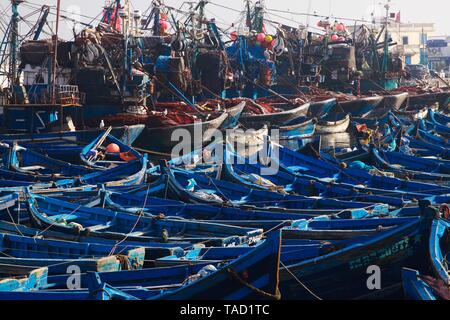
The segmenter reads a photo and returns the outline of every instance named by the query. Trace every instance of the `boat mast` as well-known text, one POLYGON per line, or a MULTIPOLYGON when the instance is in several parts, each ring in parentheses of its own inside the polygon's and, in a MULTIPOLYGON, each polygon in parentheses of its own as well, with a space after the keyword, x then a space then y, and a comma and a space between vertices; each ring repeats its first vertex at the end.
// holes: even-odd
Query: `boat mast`
POLYGON ((254 20, 252 28, 258 32, 263 32, 264 24, 264 1, 262 0, 258 1, 257 1, 254 6, 254 20))
POLYGON ((384 48, 382 64, 381 71, 383 78, 388 71, 388 66, 389 46, 389 32, 388 28, 389 24, 389 16, 390 4, 389 6, 390 1, 388 0, 388 1, 384 7, 386 10, 385 24, 384 43, 384 48))
POLYGON ((56 104, 56 84, 57 68, 58 46, 59 25, 60 13, 60 0, 57 0, 57 4, 56 23, 54 39, 53 61, 52 74, 52 104, 56 104))
POLYGON ((18 34, 19 32, 18 27, 19 15, 18 10, 18 6, 25 0, 11 0, 12 10, 11 28, 10 33, 10 53, 9 72, 10 86, 12 87, 17 84, 18 80, 17 67, 17 61, 18 39, 18 34))

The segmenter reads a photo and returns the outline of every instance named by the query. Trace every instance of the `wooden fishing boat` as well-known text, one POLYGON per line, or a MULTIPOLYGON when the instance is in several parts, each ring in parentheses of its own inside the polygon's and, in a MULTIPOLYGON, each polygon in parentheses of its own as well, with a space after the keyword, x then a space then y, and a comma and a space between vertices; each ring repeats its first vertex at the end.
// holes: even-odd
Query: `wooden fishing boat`
POLYGON ((185 113, 194 115, 199 114, 205 117, 215 117, 220 116, 223 111, 227 111, 228 117, 221 125, 219 129, 231 129, 236 127, 239 123, 240 117, 246 105, 247 101, 223 100, 207 100, 194 105, 190 105, 180 101, 174 102, 157 102, 154 106, 154 110, 161 111, 185 113))
POLYGON ((40 181, 53 181, 59 179, 65 179, 73 177, 77 177, 95 172, 95 170, 86 166, 76 165, 48 157, 36 152, 29 150, 18 145, 13 145, 8 151, 6 156, 3 157, 3 161, 6 168, 26 175, 31 175, 40 181))
POLYGON ((425 157, 438 157, 442 159, 449 160, 450 160, 450 153, 449 149, 444 147, 433 144, 425 141, 421 139, 416 139, 412 137, 410 140, 410 146, 415 154, 415 155, 425 157))
MULTIPOLYGON (((384 203, 396 202, 394 194, 397 193, 397 196, 407 200, 413 194, 419 199, 426 198, 425 193, 432 197, 432 193, 444 194, 447 192, 444 187, 433 184, 402 180, 383 176, 372 175, 369 171, 354 169, 347 169, 343 170, 337 164, 333 165, 337 160, 322 152, 321 155, 327 161, 322 161, 305 155, 301 155, 286 148, 278 147, 277 152, 278 158, 272 157, 271 161, 277 161, 280 168, 291 175, 297 177, 296 183, 300 183, 303 179, 308 178, 308 181, 315 180, 314 185, 320 189, 326 184, 328 184, 327 192, 338 192, 334 187, 342 191, 352 186, 351 190, 357 190, 361 193, 359 197, 370 197, 364 193, 369 192, 370 196, 379 197, 377 202, 384 203)), ((231 169, 227 171, 232 173, 231 169)), ((242 168, 241 171, 247 170, 242 168)))
POLYGON ((138 247, 128 247, 119 245, 113 246, 66 241, 50 239, 42 239, 36 236, 32 237, 21 236, 12 234, 0 233, 1 245, 1 250, 11 258, 38 259, 66 259, 77 260, 81 258, 100 258, 109 256, 112 251, 116 250, 126 257, 131 268, 140 269, 143 265, 145 254, 145 249, 138 247))
POLYGON ((402 92, 404 93, 400 93, 391 95, 384 95, 384 99, 383 103, 384 105, 384 109, 397 110, 402 109, 400 108, 404 107, 408 100, 409 94, 408 92, 402 92))
POLYGON ((272 139, 287 140, 300 139, 309 138, 313 136, 316 132, 316 125, 317 121, 314 119, 299 118, 291 121, 286 124, 282 126, 271 126, 271 135, 272 139), (279 131, 273 131, 277 129, 279 131))
MULTIPOLYGON (((403 269, 403 287, 406 298, 414 300, 450 300, 450 292, 448 285, 450 278, 447 265, 448 261, 448 242, 450 223, 446 219, 449 217, 445 216, 440 219, 435 219, 432 224, 428 244, 429 259, 431 263, 433 274, 429 276, 424 273, 419 274, 417 270, 403 269)), ((448 215, 448 206, 442 211, 448 215)))
POLYGON ((417 270, 407 268, 403 268, 402 273, 402 282, 404 297, 405 299, 409 300, 432 301, 437 300, 435 294, 433 290, 422 278, 417 270))
POLYGON ((374 114, 370 113, 365 117, 354 117, 350 120, 356 125, 365 125, 370 128, 374 128, 390 124, 392 120, 393 115, 391 111, 387 111, 384 113, 376 113, 374 114))
MULTIPOLYGON (((147 269, 116 272, 104 272, 92 274, 81 274, 81 290, 51 290, 21 293, 15 293, 8 295, 0 295, 0 300, 5 298, 20 300, 65 300, 106 299, 108 294, 110 299, 159 299, 164 300, 177 299, 203 300, 218 299, 224 300, 247 299, 279 299, 278 282, 278 276, 281 242, 281 234, 278 230, 268 234, 267 238, 253 247, 248 247, 244 252, 238 248, 228 248, 229 250, 221 250, 216 253, 222 257, 219 262, 201 261, 193 265, 188 262, 181 266, 155 267, 147 269), (94 295, 100 286, 105 295, 94 295), (227 257, 226 261, 222 261, 227 257)), ((49 279, 51 286, 64 288, 67 281, 67 274, 49 279)))
POLYGON ((415 134, 414 137, 425 142, 444 148, 450 148, 450 144, 448 140, 448 139, 442 137, 434 134, 430 133, 427 128, 428 127, 424 120, 419 120, 414 131, 415 134))
MULTIPOLYGON (((154 259, 168 255, 175 254, 181 247, 186 249, 196 247, 190 242, 181 240, 177 241, 163 242, 159 239, 155 241, 153 237, 131 235, 118 239, 119 236, 115 234, 110 235, 97 233, 92 235, 86 233, 78 234, 68 232, 49 230, 44 230, 29 226, 34 222, 28 217, 21 217, 20 224, 14 222, 0 221, 0 232, 4 233, 29 237, 34 237, 37 233, 43 239, 59 240, 96 245, 109 246, 111 249, 120 244, 124 248, 135 248, 139 247, 145 249, 145 255, 147 259, 154 259)), ((112 249, 110 258, 114 256, 118 259, 108 259, 108 257, 92 259, 83 259, 87 261, 80 262, 87 271, 115 271, 120 270, 120 252, 116 252, 112 249)), ((66 269, 71 264, 69 260, 61 258, 44 259, 40 258, 38 262, 36 259, 27 258, 16 262, 21 265, 48 266, 50 274, 64 273, 64 265, 66 269), (57 264, 56 268, 51 264, 57 264)), ((223 242, 211 240, 210 244, 214 244, 220 246, 223 242)))
MULTIPOLYGON (((450 180, 450 175, 440 172, 434 172, 429 170, 423 171, 410 168, 416 166, 412 165, 408 165, 403 161, 398 161, 403 157, 395 157, 391 155, 391 157, 386 153, 382 151, 372 148, 369 156, 373 159, 373 163, 380 169, 389 171, 394 173, 396 177, 404 179, 421 180, 438 182, 441 181, 446 181, 450 180), (403 162, 403 165, 399 163, 399 162, 403 162), (393 162, 395 158, 397 161, 393 162)), ((440 170, 441 166, 437 165, 431 161, 429 161, 429 169, 440 170)), ((402 158, 405 160, 406 156, 402 158)))
POLYGON ((36 189, 51 188, 71 188, 83 185, 91 185, 104 184, 108 186, 129 186, 141 184, 145 180, 147 169, 147 154, 140 160, 134 160, 119 166, 102 171, 92 173, 75 178, 71 177, 70 178, 54 177, 50 175, 37 175, 27 174, 15 171, 0 168, 0 187, 17 188, 8 190, 21 192, 23 186, 32 186, 36 189))
POLYGON ((18 194, 14 193, 12 193, 4 196, 0 197, 0 212, 2 212, 5 210, 7 210, 13 207, 17 204, 19 198, 18 194))
POLYGON ((245 241, 251 243, 261 235, 262 230, 224 225, 216 223, 198 222, 193 220, 160 218, 160 216, 145 216, 107 210, 100 208, 90 208, 43 196, 29 194, 28 207, 30 215, 33 221, 39 228, 43 229, 75 234, 87 235, 95 237, 119 240, 126 239, 146 243, 142 246, 150 246, 152 241, 154 247, 161 247, 158 243, 182 242, 182 241, 194 243, 198 242, 225 245, 233 243, 237 245, 245 241))
POLYGON ((165 171, 169 179, 168 184, 170 189, 174 196, 183 201, 191 203, 216 205, 223 206, 241 207, 246 210, 254 208, 261 210, 276 212, 294 212, 298 214, 306 214, 323 215, 348 212, 353 212, 353 209, 359 209, 363 208, 372 212, 379 210, 383 211, 385 208, 377 206, 370 206, 366 203, 354 201, 347 201, 331 199, 315 198, 284 194, 262 190, 244 188, 240 185, 225 181, 213 179, 208 177, 183 170, 166 168, 165 171), (203 190, 208 191, 209 197, 205 197, 201 192, 203 190), (193 188, 187 188, 187 186, 193 186, 193 188))
POLYGON ((142 159, 142 155, 131 147, 121 142, 120 140, 109 134, 110 130, 109 128, 107 131, 101 134, 89 144, 84 147, 80 153, 80 157, 83 163, 89 167, 99 170, 104 170, 107 168, 120 165, 135 160, 142 159))
POLYGON ((135 142, 134 145, 139 148, 163 152, 171 152, 175 146, 182 148, 197 149, 210 141, 213 135, 215 130, 219 128, 228 117, 228 113, 225 112, 214 118, 187 124, 182 124, 171 126, 159 126, 161 127, 146 126, 143 132, 135 142), (189 141, 185 141, 181 138, 180 134, 186 134, 186 138, 189 138, 189 141), (154 138, 158 136, 158 140, 154 138))
POLYGON ((374 96, 372 97, 363 97, 348 101, 342 101, 337 104, 339 105, 330 111, 330 115, 332 113, 341 113, 349 114, 353 117, 362 117, 364 116, 373 110, 383 105, 384 97, 382 96, 374 96))
MULTIPOLYGON (((79 164, 79 155, 83 148, 85 146, 96 138, 105 130, 103 129, 92 129, 90 130, 82 130, 62 132, 54 132, 34 134, 4 134, 0 135, 0 141, 9 144, 10 146, 16 143, 26 148, 50 157, 56 159, 69 162, 75 164, 79 164)), ((145 125, 131 125, 133 126, 113 127, 111 131, 111 135, 118 137, 121 142, 131 146, 144 129, 145 125)))
POLYGON ((430 233, 431 220, 435 217, 436 211, 432 208, 426 208, 422 206, 422 216, 405 222, 396 227, 381 231, 378 234, 361 238, 342 247, 338 246, 333 250, 318 253, 315 257, 282 266, 280 273, 280 289, 284 299, 365 299, 385 297, 398 297, 401 284, 401 272, 403 267, 416 268, 420 270, 427 268, 426 241, 430 233), (383 276, 383 287, 379 290, 372 290, 367 285, 367 270, 372 264, 379 267, 383 276), (301 278, 303 286, 299 286, 297 280, 301 278), (389 251, 393 254, 382 254, 389 251))
POLYGON ((349 114, 331 114, 319 119, 316 128, 316 134, 329 134, 342 133, 346 132, 350 124, 351 119, 349 114))
POLYGON ((111 168, 106 170, 85 175, 76 179, 72 179, 58 180, 53 184, 57 187, 63 188, 74 187, 85 184, 92 185, 104 184, 108 186, 124 186, 137 185, 143 183, 145 180, 148 162, 146 153, 141 159, 131 161, 116 167, 111 168))
POLYGON ((44 289, 48 287, 47 281, 48 269, 45 267, 41 268, 22 266, 18 266, 14 264, 0 264, 0 292, 11 292, 15 291, 26 292, 44 289))
MULTIPOLYGON (((317 196, 330 198, 361 201, 371 203, 382 203, 399 206, 404 205, 404 199, 412 196, 412 192, 403 192, 399 190, 389 191, 375 183, 367 182, 367 179, 363 180, 366 186, 361 185, 356 179, 352 182, 346 182, 335 181, 337 177, 321 179, 300 173, 281 170, 277 171, 276 175, 268 173, 275 168, 282 168, 276 157, 270 157, 272 167, 266 167, 227 151, 223 168, 223 178, 251 189, 269 190, 281 193, 288 193, 297 194, 305 196, 317 196), (402 195, 403 200, 393 197, 395 192, 402 195)), ((439 190, 437 185, 434 185, 436 192, 439 190)), ((421 194, 413 194, 420 198, 421 194)), ((300 163, 296 167, 301 168, 300 163)), ((427 197, 422 194, 422 198, 427 197)))
POLYGON ((426 93, 412 95, 411 93, 408 99, 408 105, 411 107, 419 106, 423 106, 430 107, 435 104, 438 103, 440 107, 445 108, 446 106, 445 104, 449 102, 450 92, 448 91, 442 91, 444 92, 426 93))
POLYGON ((411 122, 417 121, 421 119, 425 119, 428 115, 429 111, 429 107, 421 107, 423 108, 413 109, 409 108, 396 111, 392 112, 402 120, 409 121, 413 121, 411 122))
POLYGON ((306 116, 310 107, 310 103, 305 103, 303 104, 299 103, 295 103, 289 104, 285 102, 283 103, 272 105, 276 108, 271 113, 267 113, 255 114, 254 112, 250 113, 248 111, 249 106, 247 105, 242 114, 240 120, 241 124, 247 128, 259 128, 266 124, 275 125, 282 125, 294 120, 295 119, 301 117, 306 116))
POLYGON ((374 150, 376 158, 381 158, 383 162, 387 162, 392 166, 399 166, 398 170, 403 168, 408 170, 415 171, 418 175, 421 171, 424 174, 436 174, 437 176, 442 175, 442 179, 446 177, 444 176, 450 174, 450 161, 446 160, 431 159, 413 156, 398 152, 394 152, 378 150, 374 150))
MULTIPOLYGON (((264 210, 256 208, 223 207, 201 204, 188 204, 176 201, 149 197, 145 204, 142 197, 131 194, 123 194, 115 192, 108 192, 104 202, 106 206, 114 210, 137 214, 143 210, 149 214, 162 213, 168 218, 173 219, 177 218, 202 220, 231 225, 236 225, 257 228, 261 228, 265 230, 271 229, 278 225, 281 226, 281 221, 286 221, 286 226, 290 225, 289 220, 311 219, 319 216, 324 217, 325 210, 300 210, 296 211, 264 210)), ((339 210, 341 211, 329 209, 328 216, 332 219, 347 218, 345 219, 371 217, 389 215, 388 208, 383 208, 380 206, 369 208, 350 208, 339 210)), ((402 212, 394 212, 396 216, 405 214, 402 212)))
POLYGON ((88 290, 66 290, 38 290, 23 292, 19 291, 9 292, 0 292, 0 300, 26 300, 37 301, 42 300, 46 301, 55 300, 75 300, 79 301, 88 300, 137 300, 137 298, 116 289, 100 281, 96 273, 91 273, 87 275, 90 285, 88 290))
POLYGON ((384 172, 392 172, 397 178, 414 180, 421 180, 438 182, 441 181, 446 181, 450 179, 450 163, 445 164, 445 161, 441 160, 426 159, 408 155, 398 152, 383 151, 372 146, 368 148, 363 147, 360 149, 341 155, 336 155, 340 162, 350 163, 354 161, 361 161, 367 165, 375 167, 384 172))
POLYGON ((332 99, 328 99, 319 101, 312 100, 308 114, 309 117, 314 118, 319 118, 329 113, 332 109, 336 107, 337 103, 338 103, 336 98, 330 98, 332 99))
POLYGON ((186 299, 203 300, 220 299, 224 300, 259 299, 280 299, 281 297, 278 289, 279 273, 279 266, 281 246, 281 234, 278 230, 268 234, 266 240, 247 253, 241 256, 237 259, 221 268, 216 272, 199 280, 191 285, 173 290, 166 290, 159 296, 153 297, 153 299, 172 300, 181 300, 186 299), (245 272, 245 281, 242 277, 245 272))
POLYGON ((444 205, 441 209, 443 215, 442 219, 438 219, 434 220, 431 228, 431 232, 429 240, 429 255, 433 272, 438 281, 430 282, 427 283, 434 289, 437 296, 447 300, 450 299, 450 291, 448 288, 448 284, 450 281, 450 277, 448 271, 448 254, 449 250, 448 247, 450 224, 448 220, 448 206, 444 205))
POLYGON ((228 114, 228 118, 223 122, 219 128, 220 129, 230 129, 234 128, 239 125, 240 118, 243 112, 246 105, 246 104, 245 100, 235 106, 227 108, 226 110, 228 114))
POLYGON ((446 138, 450 138, 450 129, 449 122, 450 124, 449 117, 448 117, 435 112, 431 109, 430 108, 428 115, 429 115, 429 119, 432 125, 434 130, 440 135, 446 138))

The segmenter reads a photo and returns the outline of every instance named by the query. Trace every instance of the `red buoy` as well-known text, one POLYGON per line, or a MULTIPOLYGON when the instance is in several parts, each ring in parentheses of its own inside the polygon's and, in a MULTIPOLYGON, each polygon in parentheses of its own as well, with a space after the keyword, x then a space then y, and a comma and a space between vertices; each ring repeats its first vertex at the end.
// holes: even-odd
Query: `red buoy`
POLYGON ((109 144, 106 148, 106 152, 109 153, 120 153, 120 148, 117 144, 113 143, 109 144))

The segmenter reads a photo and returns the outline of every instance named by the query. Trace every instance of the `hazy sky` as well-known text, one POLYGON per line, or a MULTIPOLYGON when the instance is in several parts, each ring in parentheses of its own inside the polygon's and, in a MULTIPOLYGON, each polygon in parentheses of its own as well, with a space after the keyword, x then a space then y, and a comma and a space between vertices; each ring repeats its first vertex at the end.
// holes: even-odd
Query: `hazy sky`
MULTIPOLYGON (((316 13, 322 15, 329 15, 359 19, 364 18, 370 21, 370 13, 375 11, 382 14, 382 4, 386 1, 362 0, 265 0, 266 7, 270 9, 287 10, 304 13, 316 13)), ((450 1, 446 0, 393 0, 391 4, 393 12, 401 11, 402 22, 435 22, 438 35, 450 34, 450 1)), ((89 17, 94 17, 98 15, 106 0, 61 0, 64 11, 75 12, 79 10, 83 21, 89 22, 89 17)), ((207 16, 216 16, 219 22, 225 21, 230 22, 236 21, 238 13, 218 7, 214 3, 241 10, 243 9, 244 0, 213 0, 206 8, 207 16)), ((305 23, 307 18, 297 15, 271 12, 268 17, 272 20, 276 20, 294 26, 298 25, 293 21, 305 23), (283 20, 278 16, 283 16, 290 20, 283 20)), ((46 4, 55 5, 57 0, 28 0, 20 6, 23 13, 29 12, 29 5, 34 6, 46 4)), ((150 5, 151 0, 132 0, 134 7, 143 11, 150 5)), ((181 0, 164 0, 166 5, 178 7, 185 1, 181 0)), ((67 37, 70 33, 70 24, 64 23, 62 27, 62 34, 67 37)), ((0 11, 8 6, 10 0, 0 0, 0 11)), ((312 19, 311 24, 315 25, 316 20, 312 19)))

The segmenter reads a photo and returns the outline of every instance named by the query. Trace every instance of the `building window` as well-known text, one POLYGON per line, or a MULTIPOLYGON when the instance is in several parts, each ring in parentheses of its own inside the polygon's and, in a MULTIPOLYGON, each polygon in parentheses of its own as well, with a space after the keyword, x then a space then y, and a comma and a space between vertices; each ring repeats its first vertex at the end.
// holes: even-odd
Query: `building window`
POLYGON ((410 65, 412 61, 412 56, 410 55, 406 55, 405 58, 405 63, 408 65, 410 65))
POLYGON ((408 45, 409 43, 409 37, 408 36, 404 36, 403 38, 402 36, 402 41, 403 45, 408 45))

